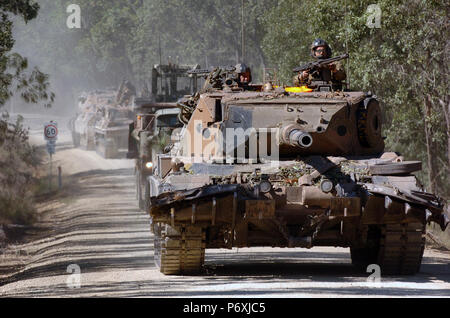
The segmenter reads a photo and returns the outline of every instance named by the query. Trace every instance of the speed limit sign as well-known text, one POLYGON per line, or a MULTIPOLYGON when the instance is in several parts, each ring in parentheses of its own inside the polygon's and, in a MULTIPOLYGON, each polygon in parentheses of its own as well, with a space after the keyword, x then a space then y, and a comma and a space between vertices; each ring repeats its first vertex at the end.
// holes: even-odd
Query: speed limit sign
POLYGON ((58 135, 58 130, 57 123, 52 121, 51 122, 44 125, 44 136, 46 140, 56 140, 58 135))

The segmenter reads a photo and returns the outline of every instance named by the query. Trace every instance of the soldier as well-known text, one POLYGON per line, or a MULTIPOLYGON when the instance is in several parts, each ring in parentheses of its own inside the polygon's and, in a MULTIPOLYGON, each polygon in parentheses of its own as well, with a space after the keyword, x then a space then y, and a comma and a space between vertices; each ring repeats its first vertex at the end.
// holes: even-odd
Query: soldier
POLYGON ((239 87, 241 87, 245 88, 249 86, 252 80, 251 69, 246 64, 242 63, 235 65, 236 71, 236 72, 238 75, 238 83, 239 87))
POLYGON ((132 98, 132 97, 136 95, 136 90, 134 86, 131 82, 127 80, 123 80, 119 88, 118 93, 116 99, 116 101, 119 105, 124 106, 130 105, 132 98))
MULTIPOLYGON (((301 86, 305 85, 307 86, 314 87, 314 81, 321 81, 334 84, 339 90, 342 86, 342 81, 346 80, 346 73, 340 61, 328 64, 321 68, 312 72, 304 71, 300 73, 294 77, 294 86, 301 86)), ((311 46, 311 56, 316 59, 326 59, 332 57, 332 51, 329 45, 324 40, 320 39, 315 39, 311 46)))

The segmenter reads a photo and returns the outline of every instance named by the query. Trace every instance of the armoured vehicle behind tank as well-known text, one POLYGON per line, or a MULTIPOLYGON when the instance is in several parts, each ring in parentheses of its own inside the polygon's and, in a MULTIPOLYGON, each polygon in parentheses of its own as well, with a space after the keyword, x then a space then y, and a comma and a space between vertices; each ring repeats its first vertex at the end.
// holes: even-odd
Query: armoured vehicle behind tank
POLYGON ((424 250, 426 223, 437 222, 444 231, 449 221, 443 210, 443 203, 438 197, 423 190, 413 173, 421 169, 421 162, 405 161, 397 153, 384 153, 384 141, 381 133, 382 121, 380 107, 376 97, 364 92, 340 92, 323 83, 314 92, 290 93, 293 89, 271 89, 271 85, 261 86, 261 91, 251 92, 236 88, 224 71, 222 85, 217 85, 217 77, 212 86, 191 100, 192 109, 180 140, 168 154, 158 154, 153 175, 149 177, 150 204, 148 208, 154 234, 155 261, 163 274, 194 274, 200 272, 204 263, 205 248, 222 248, 267 246, 274 247, 296 247, 331 246, 350 247, 353 265, 365 269, 370 264, 380 264, 382 275, 397 274, 414 274, 419 270, 424 250))
POLYGON ((73 143, 75 147, 80 147, 86 150, 95 150, 95 125, 102 116, 101 110, 108 105, 112 105, 116 95, 116 92, 112 90, 98 90, 82 94, 79 99, 77 115, 69 121, 69 128, 72 134, 73 143))
POLYGON ((199 65, 183 65, 169 64, 167 65, 155 65, 152 70, 151 92, 149 96, 136 99, 134 105, 135 121, 129 128, 129 146, 127 158, 131 158, 136 159, 136 181, 137 197, 141 210, 148 204, 149 197, 147 177, 153 172, 153 163, 155 162, 156 154, 164 152, 164 149, 174 141, 171 140, 172 132, 176 129, 182 127, 182 123, 178 119, 180 111, 177 107, 177 100, 188 94, 192 94, 197 91, 199 80, 198 76, 188 74, 188 71, 199 68, 199 65))
POLYGON ((149 194, 149 184, 146 180, 153 170, 153 162, 156 162, 156 154, 164 152, 166 147, 170 145, 173 141, 171 138, 175 129, 182 127, 182 123, 178 119, 180 111, 178 108, 163 108, 151 114, 138 115, 136 126, 132 133, 133 138, 137 143, 137 154, 134 156, 128 156, 136 159, 136 193, 140 208, 143 209, 148 206, 149 194))
POLYGON ((106 106, 101 109, 102 116, 95 124, 94 130, 95 132, 95 150, 102 156, 107 159, 117 159, 126 158, 128 149, 129 131, 129 126, 133 121, 134 116, 133 112, 133 108, 136 92, 135 87, 128 81, 124 80, 121 84, 118 90, 113 103, 106 106))
POLYGON ((101 111, 102 115, 100 119, 96 121, 94 128, 95 136, 95 150, 103 157, 107 159, 115 159, 126 158, 128 149, 128 140, 129 126, 133 121, 133 114, 130 107, 105 106, 101 111))

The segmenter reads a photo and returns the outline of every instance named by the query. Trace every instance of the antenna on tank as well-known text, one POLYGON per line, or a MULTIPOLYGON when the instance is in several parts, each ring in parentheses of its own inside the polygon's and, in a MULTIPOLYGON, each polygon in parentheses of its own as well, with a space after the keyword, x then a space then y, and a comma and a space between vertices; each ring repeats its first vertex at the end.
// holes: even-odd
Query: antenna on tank
MULTIPOLYGON (((160 61, 159 64, 161 68, 162 62, 162 57, 161 40, 161 35, 159 35, 159 57, 160 61)), ((162 91, 163 84, 162 73, 160 76, 160 85, 162 91)))
POLYGON ((159 35, 159 64, 162 65, 162 56, 161 41, 161 35, 159 35))
MULTIPOLYGON (((345 41, 346 51, 347 55, 349 53, 348 42, 348 33, 347 14, 347 0, 345 0, 344 4, 345 10, 345 15, 344 19, 345 23, 345 41)), ((347 89, 350 89, 350 58, 347 62, 347 89)))
POLYGON ((244 4, 244 0, 242 0, 241 14, 242 18, 241 23, 241 40, 242 50, 241 54, 242 58, 242 62, 246 61, 245 60, 245 42, 244 25, 244 8, 245 8, 244 4))

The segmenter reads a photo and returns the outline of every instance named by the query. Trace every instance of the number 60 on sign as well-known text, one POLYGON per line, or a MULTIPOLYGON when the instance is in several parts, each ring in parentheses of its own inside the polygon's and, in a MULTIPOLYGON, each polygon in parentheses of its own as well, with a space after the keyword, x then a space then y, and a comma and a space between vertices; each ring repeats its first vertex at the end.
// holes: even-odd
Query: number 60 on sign
POLYGON ((44 136, 46 140, 54 140, 57 138, 58 134, 58 130, 57 125, 55 122, 53 122, 46 124, 44 127, 44 136))

